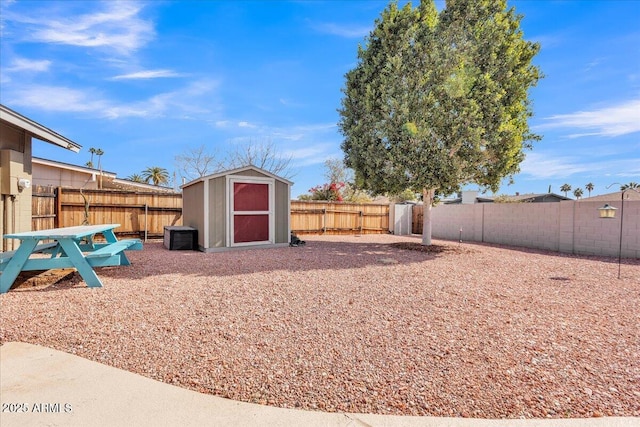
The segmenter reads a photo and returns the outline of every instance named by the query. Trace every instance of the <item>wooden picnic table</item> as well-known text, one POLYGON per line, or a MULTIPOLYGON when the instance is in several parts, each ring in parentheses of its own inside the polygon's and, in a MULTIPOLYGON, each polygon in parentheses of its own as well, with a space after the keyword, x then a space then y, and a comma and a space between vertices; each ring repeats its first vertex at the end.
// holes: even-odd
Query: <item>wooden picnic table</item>
POLYGON ((121 224, 105 224, 101 225, 86 225, 42 230, 9 234, 4 235, 4 239, 18 239, 22 242, 16 251, 0 253, 0 293, 6 293, 11 287, 20 273, 24 271, 30 271, 69 268, 75 268, 89 287, 101 287, 102 283, 94 270, 95 267, 131 265, 124 252, 126 250, 142 250, 142 242, 138 239, 117 240, 113 230, 121 224), (96 235, 103 235, 105 242, 95 242, 96 235), (31 257, 36 253, 49 254, 49 257, 31 257))

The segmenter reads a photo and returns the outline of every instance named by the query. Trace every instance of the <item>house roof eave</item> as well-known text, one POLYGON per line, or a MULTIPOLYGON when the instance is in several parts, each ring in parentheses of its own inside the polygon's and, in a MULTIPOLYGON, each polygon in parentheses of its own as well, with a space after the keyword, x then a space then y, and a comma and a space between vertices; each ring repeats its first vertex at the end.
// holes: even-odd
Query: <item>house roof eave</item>
POLYGON ((81 145, 34 121, 12 110, 5 106, 0 104, 0 119, 20 128, 23 129, 37 139, 62 147, 74 152, 78 153, 82 147, 81 145))

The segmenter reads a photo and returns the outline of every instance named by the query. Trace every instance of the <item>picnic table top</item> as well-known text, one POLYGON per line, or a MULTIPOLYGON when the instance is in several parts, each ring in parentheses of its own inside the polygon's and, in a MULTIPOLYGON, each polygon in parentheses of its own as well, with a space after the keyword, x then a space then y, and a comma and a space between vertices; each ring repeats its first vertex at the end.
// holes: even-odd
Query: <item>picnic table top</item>
POLYGON ((18 239, 23 240, 38 239, 36 240, 49 239, 78 239, 116 228, 120 226, 120 224, 101 224, 99 225, 87 225, 57 228, 8 234, 4 235, 4 238, 18 239))

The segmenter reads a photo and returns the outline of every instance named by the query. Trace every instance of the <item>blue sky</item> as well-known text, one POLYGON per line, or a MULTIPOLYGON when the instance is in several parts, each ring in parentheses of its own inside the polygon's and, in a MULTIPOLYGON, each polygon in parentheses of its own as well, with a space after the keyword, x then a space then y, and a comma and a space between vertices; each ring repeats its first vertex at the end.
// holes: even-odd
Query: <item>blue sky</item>
MULTIPOLYGON (((175 157, 202 145, 219 157, 241 145, 271 142, 283 156, 290 156, 294 197, 325 181, 324 160, 333 157, 342 158, 341 137, 337 125, 345 73, 355 66, 357 49, 388 2, 382 1, 103 1, 38 1, 0 0, 0 102, 84 146, 79 155, 36 140, 33 155, 83 166, 90 158, 89 147, 103 149, 102 167, 124 178, 153 165, 177 172, 175 157)), ((640 182, 640 0, 587 0, 577 1, 523 0, 508 2, 524 17, 521 25, 527 40, 540 42, 543 48, 535 60, 546 77, 531 91, 535 115, 530 121, 532 129, 544 137, 528 154, 513 185, 503 185, 500 194, 554 191, 564 183, 583 188, 589 181, 596 185, 592 195, 607 193, 606 186, 615 182, 640 182)))

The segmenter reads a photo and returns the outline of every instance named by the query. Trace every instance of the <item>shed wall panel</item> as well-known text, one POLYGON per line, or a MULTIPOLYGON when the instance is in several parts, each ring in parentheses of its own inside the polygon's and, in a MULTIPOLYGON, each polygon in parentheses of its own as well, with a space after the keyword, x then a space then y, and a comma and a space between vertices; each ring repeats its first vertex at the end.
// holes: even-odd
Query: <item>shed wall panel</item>
POLYGON ((204 182, 200 182, 183 189, 183 225, 195 228, 198 230, 198 244, 200 247, 204 247, 204 231, 205 227, 204 208, 204 182))
POLYGON ((217 248, 226 246, 227 221, 226 210, 226 178, 223 176, 209 180, 209 208, 210 216, 208 219, 210 227, 209 232, 210 240, 210 247, 217 248))
POLYGON ((275 181, 275 233, 275 243, 289 243, 289 224, 290 218, 289 195, 289 187, 285 182, 279 181, 275 181))
POLYGON ((248 169, 250 170, 244 170, 240 172, 234 174, 230 174, 230 176, 247 176, 264 178, 268 178, 268 176, 259 172, 259 171, 252 170, 248 169))

